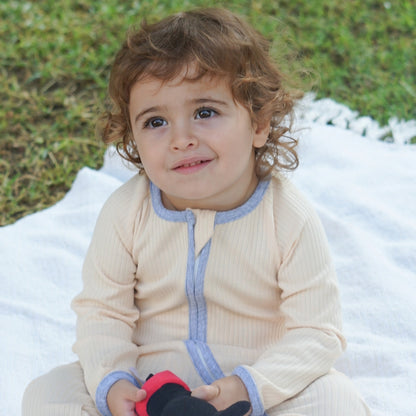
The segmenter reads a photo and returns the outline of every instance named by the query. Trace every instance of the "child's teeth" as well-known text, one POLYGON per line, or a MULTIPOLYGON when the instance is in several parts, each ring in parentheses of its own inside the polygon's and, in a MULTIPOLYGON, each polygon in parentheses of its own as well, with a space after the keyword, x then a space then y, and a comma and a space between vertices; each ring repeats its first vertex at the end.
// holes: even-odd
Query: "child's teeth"
POLYGON ((189 164, 185 164, 184 167, 191 167, 201 163, 199 160, 198 162, 194 162, 189 164))

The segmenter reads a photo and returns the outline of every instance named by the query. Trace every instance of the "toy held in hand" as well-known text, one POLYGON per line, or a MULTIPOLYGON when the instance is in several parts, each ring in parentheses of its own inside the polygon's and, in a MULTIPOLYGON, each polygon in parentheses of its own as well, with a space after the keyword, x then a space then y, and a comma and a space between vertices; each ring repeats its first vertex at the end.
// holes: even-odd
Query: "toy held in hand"
POLYGON ((248 401, 240 401, 221 411, 217 411, 215 407, 206 401, 192 396, 190 389, 185 382, 169 371, 164 371, 154 375, 150 375, 142 387, 147 393, 146 399, 136 403, 136 413, 140 416, 243 416, 250 410, 250 404, 248 401))

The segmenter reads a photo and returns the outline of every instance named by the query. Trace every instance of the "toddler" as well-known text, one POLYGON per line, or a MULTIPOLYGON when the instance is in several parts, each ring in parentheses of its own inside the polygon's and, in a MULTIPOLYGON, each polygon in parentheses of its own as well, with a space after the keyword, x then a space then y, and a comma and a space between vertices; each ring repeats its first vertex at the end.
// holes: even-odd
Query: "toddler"
POLYGON ((77 317, 77 338, 74 346, 79 362, 57 368, 29 384, 24 397, 23 415, 61 416, 96 415, 135 416, 135 403, 146 398, 140 382, 150 374, 169 369, 192 387, 192 395, 207 401, 220 410, 240 400, 249 400, 253 416, 301 415, 358 416, 370 413, 348 378, 332 368, 345 347, 336 277, 323 228, 311 205, 281 172, 297 167, 296 139, 289 136, 293 106, 300 94, 284 87, 285 77, 269 57, 267 41, 244 21, 224 9, 199 9, 180 13, 150 25, 143 23, 138 31, 130 33, 115 59, 108 88, 114 107, 104 116, 102 134, 106 143, 117 142, 120 154, 138 167, 138 173, 110 196, 99 216, 83 268, 83 291, 72 301, 77 317))

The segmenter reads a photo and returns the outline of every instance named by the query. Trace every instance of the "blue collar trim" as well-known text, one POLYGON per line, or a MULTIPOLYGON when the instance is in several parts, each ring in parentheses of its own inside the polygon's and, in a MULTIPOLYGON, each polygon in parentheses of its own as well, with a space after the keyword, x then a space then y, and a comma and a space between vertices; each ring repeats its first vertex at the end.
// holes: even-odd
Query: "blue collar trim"
MULTIPOLYGON (((215 224, 222 224, 236 220, 247 215, 256 208, 263 198, 271 179, 260 180, 254 192, 246 202, 237 208, 227 211, 220 211, 216 213, 215 224)), ((189 218, 188 211, 176 211, 165 208, 162 201, 160 189, 150 181, 150 189, 152 204, 157 215, 163 219, 175 222, 186 222, 189 218)))
POLYGON ((223 224, 229 222, 234 221, 247 215, 255 209, 259 204, 261 202, 271 180, 261 180, 258 184, 254 192, 251 196, 245 203, 238 207, 234 209, 227 211, 221 211, 217 212, 215 220, 215 224, 223 224))

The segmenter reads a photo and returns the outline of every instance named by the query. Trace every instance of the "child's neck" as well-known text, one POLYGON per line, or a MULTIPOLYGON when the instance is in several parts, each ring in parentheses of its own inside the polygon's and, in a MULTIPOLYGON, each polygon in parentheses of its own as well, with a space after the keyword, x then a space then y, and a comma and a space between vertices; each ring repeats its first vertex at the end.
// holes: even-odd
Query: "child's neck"
POLYGON ((207 199, 195 200, 183 200, 170 196, 161 190, 161 197, 164 207, 169 210, 180 211, 188 209, 210 210, 219 212, 224 211, 228 211, 237 208, 245 203, 252 195, 256 189, 259 182, 258 176, 254 173, 249 184, 243 191, 236 190, 235 197, 231 200, 228 198, 224 199, 218 198, 214 200, 207 199))

